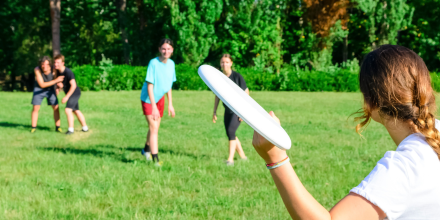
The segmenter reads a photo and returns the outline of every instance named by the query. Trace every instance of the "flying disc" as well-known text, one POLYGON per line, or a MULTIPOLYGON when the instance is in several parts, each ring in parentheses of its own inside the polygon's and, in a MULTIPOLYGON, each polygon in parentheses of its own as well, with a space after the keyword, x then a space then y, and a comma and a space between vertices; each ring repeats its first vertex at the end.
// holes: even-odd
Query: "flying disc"
POLYGON ((207 65, 201 65, 198 70, 198 74, 206 84, 215 94, 220 100, 257 132, 280 149, 287 150, 291 148, 291 142, 290 138, 283 128, 253 99, 244 91, 230 79, 214 67, 207 65))

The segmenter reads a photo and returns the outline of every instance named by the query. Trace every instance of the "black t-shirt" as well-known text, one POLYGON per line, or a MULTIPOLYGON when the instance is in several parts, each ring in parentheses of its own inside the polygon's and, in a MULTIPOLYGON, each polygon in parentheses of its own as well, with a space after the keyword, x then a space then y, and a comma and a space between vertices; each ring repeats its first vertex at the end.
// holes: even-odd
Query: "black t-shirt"
MULTIPOLYGON (((73 79, 75 79, 74 73, 70 69, 66 67, 64 71, 61 73, 57 70, 59 76, 63 76, 65 77, 62 83, 63 83, 63 89, 66 94, 67 94, 71 87, 70 81, 73 79)), ((77 86, 74 92, 75 93, 76 93, 80 91, 78 85, 77 86)))
MULTIPOLYGON (((233 71, 232 71, 231 75, 229 76, 229 80, 230 79, 242 89, 245 90, 248 88, 244 79, 242 75, 237 72, 233 71)), ((225 107, 225 114, 228 113, 233 113, 232 109, 231 111, 223 102, 223 106, 225 107)))

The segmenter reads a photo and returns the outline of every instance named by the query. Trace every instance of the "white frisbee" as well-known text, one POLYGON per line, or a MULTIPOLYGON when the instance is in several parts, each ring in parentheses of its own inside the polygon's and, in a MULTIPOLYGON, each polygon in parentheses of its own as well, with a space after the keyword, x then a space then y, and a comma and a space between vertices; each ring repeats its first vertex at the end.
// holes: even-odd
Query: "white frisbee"
POLYGON ((213 67, 208 65, 201 65, 198 70, 199 75, 210 89, 215 93, 219 99, 250 126, 257 132, 279 148, 285 150, 291 149, 291 142, 290 138, 283 128, 254 100, 248 95, 237 85, 220 71, 213 67))

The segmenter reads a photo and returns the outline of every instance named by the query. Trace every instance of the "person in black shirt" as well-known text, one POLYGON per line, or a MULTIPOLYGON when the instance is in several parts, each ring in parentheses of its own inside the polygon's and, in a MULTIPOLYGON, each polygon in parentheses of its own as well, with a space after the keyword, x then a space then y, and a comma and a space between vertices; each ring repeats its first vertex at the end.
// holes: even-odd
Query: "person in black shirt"
POLYGON ((33 108, 32 112, 31 121, 32 126, 31 133, 34 133, 36 130, 39 110, 42 102, 46 97, 48 105, 52 106, 54 113, 54 118, 57 132, 62 132, 60 125, 60 116, 57 96, 58 92, 54 85, 62 81, 64 77, 57 77, 56 73, 53 69, 51 65, 51 59, 47 56, 43 56, 39 61, 39 65, 34 70, 35 76, 35 80, 33 94, 32 102, 33 108))
POLYGON ((78 102, 81 95, 81 92, 76 82, 75 77, 72 71, 64 65, 64 56, 60 54, 55 56, 54 60, 55 68, 60 76, 64 76, 64 79, 61 86, 62 86, 65 93, 66 94, 62 101, 63 104, 67 102, 65 110, 67 116, 69 127, 67 133, 65 134, 70 135, 74 133, 74 118, 73 114, 75 114, 82 126, 82 132, 88 132, 88 127, 86 123, 85 118, 81 111, 79 110, 79 106, 78 102))
MULTIPOLYGON (((235 133, 239 126, 242 120, 231 110, 223 103, 225 109, 224 118, 224 123, 226 131, 229 141, 229 158, 225 161, 228 166, 234 165, 234 156, 236 150, 242 159, 247 160, 247 158, 242 148, 241 143, 235 133)), ((220 63, 222 70, 225 75, 241 88, 249 95, 249 90, 246 85, 244 78, 240 74, 236 72, 231 69, 233 62, 229 54, 223 54, 220 63)), ((216 123, 217 118, 216 113, 219 103, 219 99, 216 95, 215 99, 213 117, 213 122, 216 123)))

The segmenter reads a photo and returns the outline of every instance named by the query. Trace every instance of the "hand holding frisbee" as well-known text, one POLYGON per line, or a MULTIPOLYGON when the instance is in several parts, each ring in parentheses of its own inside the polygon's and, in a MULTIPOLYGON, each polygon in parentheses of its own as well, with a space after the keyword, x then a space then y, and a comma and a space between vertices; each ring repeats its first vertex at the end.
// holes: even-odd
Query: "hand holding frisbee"
POLYGON ((291 142, 290 138, 282 127, 280 126, 279 122, 275 121, 259 104, 248 95, 238 86, 221 72, 212 66, 206 65, 201 65, 198 70, 199 75, 206 84, 224 104, 230 108, 237 116, 243 120, 250 126, 260 135, 269 142, 283 150, 288 150, 291 146, 291 142))

